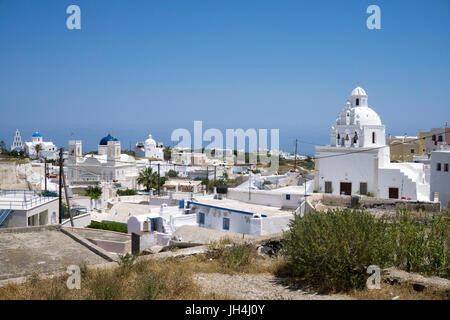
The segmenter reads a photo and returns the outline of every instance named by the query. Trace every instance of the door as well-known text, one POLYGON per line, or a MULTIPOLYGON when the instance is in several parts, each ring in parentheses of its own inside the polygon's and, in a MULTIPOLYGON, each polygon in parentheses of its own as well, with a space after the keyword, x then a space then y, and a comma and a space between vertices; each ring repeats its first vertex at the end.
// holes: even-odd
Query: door
POLYGON ((340 185, 340 194, 351 195, 352 185, 351 183, 345 182, 341 182, 340 185))
POLYGON ((397 188, 389 188, 389 198, 392 199, 398 199, 399 197, 399 189, 397 188))

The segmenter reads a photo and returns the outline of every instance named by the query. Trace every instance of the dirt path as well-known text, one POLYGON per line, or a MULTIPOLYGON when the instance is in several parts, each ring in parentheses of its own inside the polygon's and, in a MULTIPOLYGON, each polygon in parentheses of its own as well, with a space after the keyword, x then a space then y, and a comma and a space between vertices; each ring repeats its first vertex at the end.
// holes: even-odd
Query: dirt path
POLYGON ((230 275, 214 273, 209 274, 203 273, 199 273, 194 276, 194 281, 200 285, 206 292, 211 292, 244 300, 341 300, 352 299, 344 295, 322 295, 305 288, 296 288, 290 287, 282 283, 279 278, 272 275, 264 274, 248 274, 230 275))

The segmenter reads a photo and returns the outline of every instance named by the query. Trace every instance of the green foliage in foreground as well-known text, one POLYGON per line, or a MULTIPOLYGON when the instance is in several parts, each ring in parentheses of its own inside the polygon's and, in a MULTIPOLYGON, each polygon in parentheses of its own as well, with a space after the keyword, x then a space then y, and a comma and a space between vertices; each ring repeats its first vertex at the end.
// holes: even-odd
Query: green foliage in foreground
POLYGON ((409 212, 400 212, 393 218, 376 218, 367 212, 346 209, 326 212, 315 212, 307 214, 303 217, 297 216, 290 222, 290 228, 285 234, 282 252, 296 276, 302 277, 312 284, 326 291, 344 291, 363 288, 368 276, 366 270, 369 265, 376 265, 381 268, 394 267, 410 272, 417 272, 446 278, 450 278, 449 254, 450 242, 450 216, 449 211, 441 215, 437 215, 426 221, 421 221, 413 214, 409 212))
POLYGON ((117 190, 117 195, 120 196, 130 196, 137 195, 137 191, 133 189, 128 189, 124 190, 117 190))
POLYGON ((101 222, 91 221, 90 225, 87 226, 87 228, 98 229, 114 231, 118 232, 127 233, 128 231, 127 229, 127 225, 121 224, 122 223, 110 222, 101 222))

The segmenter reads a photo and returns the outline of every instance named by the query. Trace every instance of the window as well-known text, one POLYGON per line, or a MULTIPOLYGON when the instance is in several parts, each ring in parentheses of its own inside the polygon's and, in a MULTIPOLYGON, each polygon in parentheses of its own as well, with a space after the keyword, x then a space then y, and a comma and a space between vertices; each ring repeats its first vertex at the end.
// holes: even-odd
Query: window
POLYGON ((359 106, 359 98, 357 98, 356 101, 356 106, 359 106))
POLYGON ((415 152, 415 150, 413 149, 411 149, 411 154, 414 154, 415 152))
POLYGON ((436 141, 436 135, 432 135, 432 141, 436 141))
POLYGON ((229 230, 230 226, 230 219, 228 218, 223 218, 223 230, 229 230))
POLYGON ((360 185, 360 194, 362 195, 366 195, 367 193, 367 183, 361 182, 360 185))
POLYGON ((286 194, 286 200, 290 200, 290 194, 286 194))
POLYGON ((441 171, 441 163, 437 163, 436 171, 437 169, 437 171, 441 171))
POLYGON ((199 212, 199 223, 200 225, 204 225, 205 223, 205 213, 201 212, 199 212))
POLYGON ((447 172, 449 171, 449 165, 450 164, 446 163, 444 165, 444 171, 447 172))
POLYGON ((376 142, 376 136, 375 132, 372 132, 372 143, 375 144, 376 142))
POLYGON ((326 181, 325 184, 325 193, 332 193, 332 182, 330 181, 326 181))
POLYGON ((439 135, 438 140, 440 142, 444 141, 443 140, 443 139, 442 135, 439 135))

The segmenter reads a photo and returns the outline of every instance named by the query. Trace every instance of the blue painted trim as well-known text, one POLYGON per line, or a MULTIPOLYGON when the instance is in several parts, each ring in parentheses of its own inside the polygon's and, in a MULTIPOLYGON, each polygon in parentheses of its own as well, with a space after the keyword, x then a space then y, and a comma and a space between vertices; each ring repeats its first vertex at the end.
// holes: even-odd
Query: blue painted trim
POLYGON ((205 204, 188 201, 188 207, 190 204, 200 206, 217 209, 232 212, 249 215, 253 216, 255 214, 249 212, 232 209, 227 208, 223 207, 214 206, 205 204))

